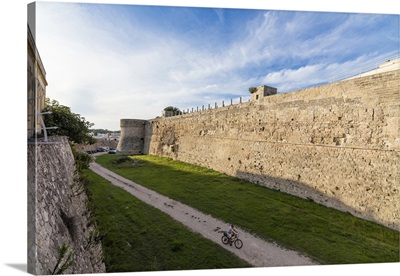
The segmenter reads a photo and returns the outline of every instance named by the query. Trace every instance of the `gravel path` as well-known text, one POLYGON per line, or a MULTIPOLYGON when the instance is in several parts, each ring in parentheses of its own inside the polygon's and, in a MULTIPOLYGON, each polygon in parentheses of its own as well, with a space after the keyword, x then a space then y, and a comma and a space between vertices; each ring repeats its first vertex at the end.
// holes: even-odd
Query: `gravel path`
POLYGON ((237 250, 234 246, 224 245, 221 241, 222 231, 227 230, 229 224, 220 220, 214 218, 195 209, 150 190, 118 175, 94 162, 90 164, 90 169, 99 175, 108 180, 114 185, 122 188, 140 200, 155 207, 171 216, 174 219, 180 222, 193 231, 199 233, 206 238, 222 246, 250 264, 256 267, 291 266, 310 265, 316 265, 308 258, 300 255, 294 251, 284 249, 272 243, 266 242, 238 228, 240 238, 243 242, 243 247, 237 250))

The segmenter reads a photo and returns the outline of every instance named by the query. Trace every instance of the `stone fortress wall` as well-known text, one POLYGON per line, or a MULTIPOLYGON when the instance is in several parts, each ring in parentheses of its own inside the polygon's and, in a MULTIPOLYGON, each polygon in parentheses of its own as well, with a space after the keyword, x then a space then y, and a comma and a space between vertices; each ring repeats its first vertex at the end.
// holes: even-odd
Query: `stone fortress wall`
POLYGON ((144 151, 145 127, 147 122, 146 120, 130 119, 121 119, 120 123, 121 129, 120 140, 117 147, 117 151, 122 154, 142 154, 144 151))
MULTIPOLYGON (((254 98, 249 102, 170 117, 157 118, 144 122, 145 126, 144 135, 140 139, 144 139, 142 153, 167 157, 206 167, 287 193, 312 200, 318 203, 344 211, 365 219, 371 220, 395 229, 399 229, 400 212, 399 203, 399 167, 400 137, 399 133, 400 95, 399 88, 400 70, 309 88, 287 93, 254 98)), ((121 132, 125 122, 121 121, 121 132)))
POLYGON ((67 137, 53 136, 49 138, 49 143, 28 144, 28 272, 37 275, 51 275, 59 262, 58 268, 67 262, 69 253, 71 253, 73 263, 65 269, 63 274, 106 273, 101 244, 98 239, 100 234, 97 230, 92 216, 87 206, 87 196, 82 185, 76 181, 74 158, 67 137), (64 243, 67 247, 66 255, 60 260, 59 251, 64 243))

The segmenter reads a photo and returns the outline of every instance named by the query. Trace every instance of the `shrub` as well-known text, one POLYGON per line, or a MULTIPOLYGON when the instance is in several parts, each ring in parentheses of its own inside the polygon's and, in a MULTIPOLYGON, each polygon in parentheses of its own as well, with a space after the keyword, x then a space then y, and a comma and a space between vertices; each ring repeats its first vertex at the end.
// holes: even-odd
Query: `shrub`
POLYGON ((257 90, 257 88, 255 87, 249 87, 249 89, 248 89, 251 94, 256 92, 257 90))
POLYGON ((113 160, 112 163, 114 164, 118 164, 116 165, 122 164, 127 162, 131 162, 133 160, 130 157, 126 156, 122 157, 121 157, 113 160))
POLYGON ((91 155, 73 150, 73 153, 75 161, 75 165, 77 172, 81 173, 83 169, 88 169, 89 167, 90 162, 94 161, 91 155))

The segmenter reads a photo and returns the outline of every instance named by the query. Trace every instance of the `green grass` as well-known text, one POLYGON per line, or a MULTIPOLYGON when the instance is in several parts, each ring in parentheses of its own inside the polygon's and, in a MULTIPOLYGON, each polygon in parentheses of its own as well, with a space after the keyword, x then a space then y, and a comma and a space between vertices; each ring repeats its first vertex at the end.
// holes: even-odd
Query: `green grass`
POLYGON ((97 157, 96 162, 113 171, 146 187, 225 221, 236 225, 266 240, 272 240, 283 246, 300 252, 323 264, 345 264, 368 263, 399 262, 399 232, 369 221, 363 220, 346 213, 322 206, 313 202, 253 184, 215 171, 166 158, 151 156, 133 156, 134 160, 117 164, 112 162, 122 157, 111 155, 104 155, 97 157))
POLYGON ((191 231, 162 212, 138 200, 127 192, 112 185, 106 180, 89 170, 84 170, 83 175, 88 181, 87 191, 89 196, 89 204, 92 211, 102 237, 102 244, 107 272, 124 272, 201 269, 250 267, 251 266, 220 246, 191 231))

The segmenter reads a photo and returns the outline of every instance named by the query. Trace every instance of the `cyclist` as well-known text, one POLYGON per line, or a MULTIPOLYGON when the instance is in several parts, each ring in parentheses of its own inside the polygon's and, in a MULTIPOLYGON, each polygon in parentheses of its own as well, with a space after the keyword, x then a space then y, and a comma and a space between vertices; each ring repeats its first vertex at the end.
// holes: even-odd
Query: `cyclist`
POLYGON ((228 229, 227 234, 230 240, 230 245, 232 245, 232 242, 234 238, 236 238, 238 233, 236 229, 232 223, 228 229))

